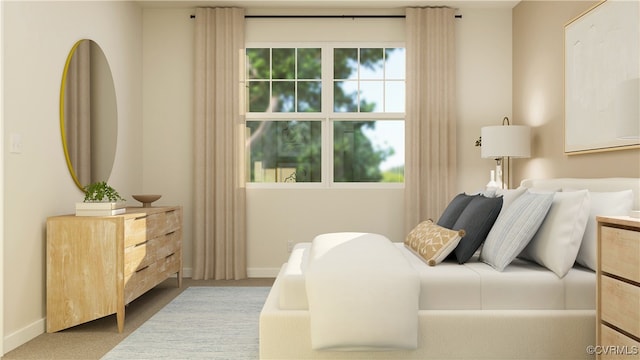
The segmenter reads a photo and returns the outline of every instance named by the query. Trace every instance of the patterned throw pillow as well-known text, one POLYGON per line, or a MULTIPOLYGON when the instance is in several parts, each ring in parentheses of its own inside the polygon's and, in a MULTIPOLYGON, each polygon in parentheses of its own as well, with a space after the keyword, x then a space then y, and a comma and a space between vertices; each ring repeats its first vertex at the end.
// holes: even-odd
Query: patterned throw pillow
POLYGON ((417 225, 407 236, 404 242, 405 246, 426 262, 429 266, 433 266, 444 260, 456 247, 464 235, 464 230, 457 231, 448 229, 433 223, 433 220, 426 220, 417 225))

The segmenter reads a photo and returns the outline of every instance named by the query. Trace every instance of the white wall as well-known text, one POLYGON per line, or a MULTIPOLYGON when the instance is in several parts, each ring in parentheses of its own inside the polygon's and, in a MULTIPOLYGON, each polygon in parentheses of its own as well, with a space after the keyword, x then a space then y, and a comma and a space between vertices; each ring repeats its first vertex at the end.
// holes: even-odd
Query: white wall
POLYGON ((118 108, 118 146, 113 170, 109 182, 125 197, 142 190, 142 148, 140 144, 142 130, 141 91, 141 11, 135 4, 124 2, 58 2, 4 1, 2 18, 3 54, 3 137, 6 144, 11 134, 20 134, 23 148, 19 154, 4 152, 3 220, 4 226, 1 242, 3 246, 3 322, 2 327, 3 353, 9 351, 43 332, 45 328, 45 242, 46 217, 74 212, 74 202, 82 201, 83 195, 75 185, 68 172, 60 138, 59 115, 59 98, 61 78, 68 52, 76 41, 85 38, 95 40, 103 50, 112 69, 118 108))
MULTIPOLYGON (((192 153, 193 21, 188 19, 193 9, 143 9, 144 67, 143 85, 144 157, 143 177, 145 191, 163 193, 162 201, 167 204, 180 204, 185 207, 184 262, 187 275, 192 267, 192 218, 193 188, 192 153)), ((403 241, 403 191, 398 189, 384 190, 346 190, 342 189, 301 190, 248 189, 247 197, 248 235, 248 264, 250 276, 273 276, 288 256, 287 242, 310 241, 317 233, 339 231, 366 231, 383 233, 395 241, 403 241)), ((499 124, 504 116, 511 116, 511 8, 489 9, 485 8, 460 9, 464 17, 457 21, 458 100, 459 142, 458 148, 459 176, 458 185, 459 191, 476 191, 488 182, 489 171, 496 165, 492 160, 480 159, 480 149, 473 146, 482 126, 499 124)))

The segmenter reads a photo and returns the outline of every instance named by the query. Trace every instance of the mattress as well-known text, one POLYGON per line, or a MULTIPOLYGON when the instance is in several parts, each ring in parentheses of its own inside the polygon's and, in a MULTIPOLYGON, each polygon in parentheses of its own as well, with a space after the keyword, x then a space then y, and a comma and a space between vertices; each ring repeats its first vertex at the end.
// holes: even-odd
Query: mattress
MULTIPOLYGON (((564 278, 560 278, 552 272, 536 264, 520 259, 515 260, 501 273, 476 258, 462 265, 452 262, 443 262, 435 266, 429 266, 406 248, 403 243, 394 243, 396 247, 419 273, 421 286, 419 306, 420 310, 589 310, 595 309, 595 272, 575 265, 564 278)), ((299 243, 293 249, 280 277, 281 283, 279 301, 280 309, 295 310, 308 310, 304 275, 311 243, 299 243)))

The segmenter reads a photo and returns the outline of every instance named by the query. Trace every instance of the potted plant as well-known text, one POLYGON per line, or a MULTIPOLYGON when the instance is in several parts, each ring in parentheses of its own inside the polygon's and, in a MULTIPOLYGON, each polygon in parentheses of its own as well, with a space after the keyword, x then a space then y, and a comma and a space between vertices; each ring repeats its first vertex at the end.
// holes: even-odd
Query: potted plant
POLYGON ((80 203, 76 203, 76 216, 103 216, 116 215, 125 212, 125 201, 114 188, 110 186, 104 181, 92 183, 84 187, 84 192, 85 194, 84 201, 80 203))

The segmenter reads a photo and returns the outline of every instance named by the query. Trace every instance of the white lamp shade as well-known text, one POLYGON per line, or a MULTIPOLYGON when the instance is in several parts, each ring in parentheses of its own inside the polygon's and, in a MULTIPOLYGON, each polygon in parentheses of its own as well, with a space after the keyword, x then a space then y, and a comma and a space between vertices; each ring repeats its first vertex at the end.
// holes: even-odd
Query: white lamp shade
POLYGON ((495 126, 483 127, 481 130, 481 158, 488 158, 511 157, 518 158, 526 158, 530 157, 530 128, 526 126, 510 125, 505 126, 495 126))

